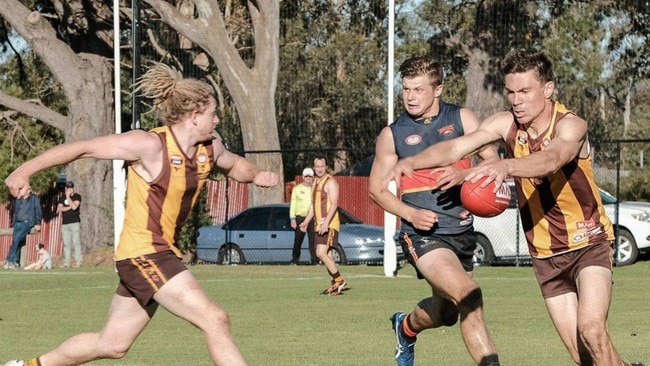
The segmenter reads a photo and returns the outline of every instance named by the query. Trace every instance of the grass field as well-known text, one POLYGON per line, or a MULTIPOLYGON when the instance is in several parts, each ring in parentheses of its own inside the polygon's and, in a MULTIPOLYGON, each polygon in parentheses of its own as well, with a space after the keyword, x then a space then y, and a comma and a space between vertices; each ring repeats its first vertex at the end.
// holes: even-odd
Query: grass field
MULTIPOLYGON (((414 271, 409 267, 402 269, 396 278, 385 278, 381 267, 363 266, 342 266, 341 270, 352 289, 339 298, 318 295, 329 284, 322 266, 223 266, 201 265, 190 268, 212 297, 230 313, 235 337, 250 365, 394 365, 393 357, 394 339, 388 318, 395 311, 410 311, 417 301, 429 294, 425 282, 416 280, 414 271)), ((15 358, 27 358, 43 353, 77 332, 100 329, 105 319, 108 304, 117 284, 117 276, 112 267, 57 269, 41 272, 0 271, 0 362, 15 358)), ((475 278, 483 288, 488 326, 497 344, 503 365, 520 366, 530 365, 559 366, 572 364, 548 317, 530 267, 480 267, 475 270, 475 278)), ((646 261, 628 267, 614 268, 614 293, 610 316, 611 335, 620 353, 629 361, 650 361, 650 263, 646 261)), ((211 365, 202 336, 196 328, 161 309, 123 360, 99 360, 96 365, 211 365)), ((418 365, 471 365, 457 326, 426 331, 420 335, 416 348, 416 360, 418 365)))

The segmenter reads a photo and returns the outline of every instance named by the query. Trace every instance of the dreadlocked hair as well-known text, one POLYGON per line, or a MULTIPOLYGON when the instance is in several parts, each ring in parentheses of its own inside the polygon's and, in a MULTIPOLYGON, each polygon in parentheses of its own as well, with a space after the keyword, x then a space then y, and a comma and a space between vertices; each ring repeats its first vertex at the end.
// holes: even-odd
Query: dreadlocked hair
POLYGON ((206 109, 210 99, 214 97, 214 91, 208 84, 193 78, 183 78, 182 74, 177 69, 161 63, 155 63, 139 80, 136 84, 134 92, 140 92, 143 96, 153 99, 153 105, 151 111, 158 110, 164 123, 170 125, 177 123, 186 115, 195 111, 201 113, 206 109))

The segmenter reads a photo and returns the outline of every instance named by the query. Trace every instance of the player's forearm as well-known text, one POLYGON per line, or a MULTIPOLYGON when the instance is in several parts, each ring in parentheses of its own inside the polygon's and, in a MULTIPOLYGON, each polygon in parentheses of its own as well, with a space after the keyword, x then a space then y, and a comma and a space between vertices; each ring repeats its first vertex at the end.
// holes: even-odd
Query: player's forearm
POLYGON ((241 156, 237 156, 237 159, 228 174, 229 177, 234 179, 239 182, 247 183, 251 183, 255 178, 262 170, 254 164, 250 162, 241 156))
POLYGON ((516 158, 506 159, 502 161, 507 165, 508 176, 512 176, 526 178, 535 178, 547 175, 555 172, 561 168, 566 162, 561 161, 559 156, 554 153, 541 151, 522 158, 516 158))
POLYGON ((384 210, 396 216, 404 217, 409 207, 405 204, 397 197, 395 195, 388 191, 371 190, 370 195, 371 199, 384 210))
POLYGON ((84 153, 82 144, 76 143, 72 143, 70 144, 65 144, 54 147, 46 151, 40 155, 24 163, 16 169, 17 173, 29 175, 30 176, 40 171, 53 167, 66 164, 82 157, 84 153))
POLYGON ((414 169, 422 169, 427 168, 442 167, 450 165, 464 157, 467 152, 459 151, 457 148, 452 142, 453 140, 438 143, 433 145, 421 152, 407 159, 412 159, 414 169))

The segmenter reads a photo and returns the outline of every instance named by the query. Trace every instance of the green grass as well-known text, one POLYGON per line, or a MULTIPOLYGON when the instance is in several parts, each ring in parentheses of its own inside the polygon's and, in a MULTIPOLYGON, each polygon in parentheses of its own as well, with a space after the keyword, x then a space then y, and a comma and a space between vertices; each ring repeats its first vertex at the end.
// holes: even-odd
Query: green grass
MULTIPOLYGON (((330 297, 318 295, 329 284, 324 267, 305 266, 215 266, 201 265, 190 268, 212 297, 230 313, 235 338, 250 365, 393 365, 394 338, 387 318, 395 311, 410 311, 417 301, 429 294, 427 283, 416 280, 414 271, 406 266, 396 278, 385 278, 381 267, 357 266, 342 266, 341 270, 352 288, 344 296, 330 297)), ((108 304, 119 280, 111 266, 36 272, 0 271, 0 363, 12 358, 28 358, 45 352, 75 333, 99 330, 105 320, 108 304)), ((550 321, 530 267, 480 267, 474 273, 483 289, 487 322, 498 347, 503 366, 544 365, 552 366, 573 365, 550 321)), ((615 345, 626 360, 650 362, 650 305, 650 262, 641 262, 632 266, 616 268, 614 274, 614 293, 610 316, 611 334, 615 345)), ((161 308, 123 360, 99 360, 96 365, 210 365, 202 334, 195 328, 161 308)), ((420 335, 416 349, 418 365, 472 365, 468 356, 457 326, 425 331, 420 335)))

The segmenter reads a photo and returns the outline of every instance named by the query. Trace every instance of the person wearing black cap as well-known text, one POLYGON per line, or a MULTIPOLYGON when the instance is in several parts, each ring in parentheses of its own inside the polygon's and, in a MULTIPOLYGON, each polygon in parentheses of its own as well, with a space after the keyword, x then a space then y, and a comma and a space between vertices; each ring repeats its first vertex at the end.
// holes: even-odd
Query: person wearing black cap
POLYGON ((70 267, 71 263, 72 250, 74 247, 75 266, 80 268, 82 261, 82 249, 80 237, 80 211, 81 195, 75 192, 73 181, 68 181, 65 185, 65 195, 60 197, 57 207, 57 214, 60 214, 62 218, 62 236, 64 247, 64 267, 70 267))

